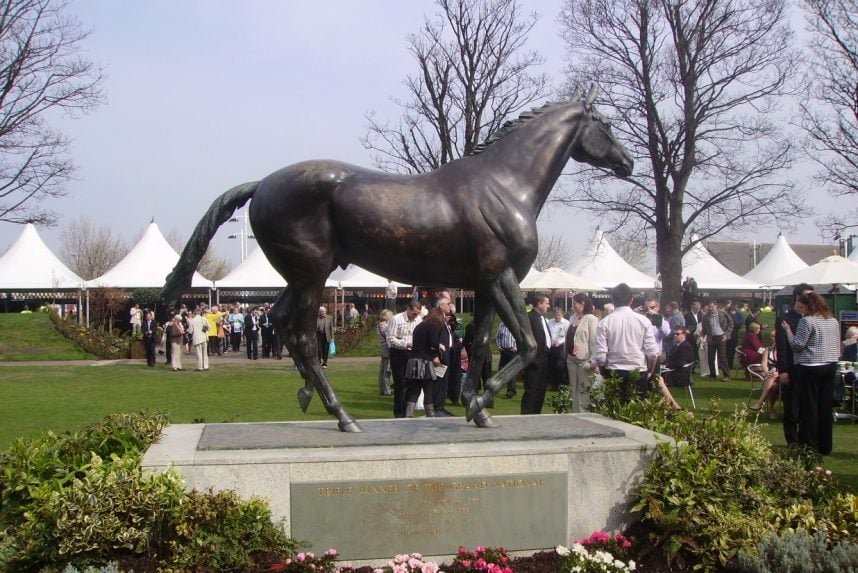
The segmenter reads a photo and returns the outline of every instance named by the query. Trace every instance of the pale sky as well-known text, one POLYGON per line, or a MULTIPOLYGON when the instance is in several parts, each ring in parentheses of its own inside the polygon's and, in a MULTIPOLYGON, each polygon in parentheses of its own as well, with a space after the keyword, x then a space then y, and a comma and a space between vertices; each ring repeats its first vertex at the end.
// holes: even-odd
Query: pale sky
MULTIPOLYGON (((434 14, 437 8, 430 2, 394 0, 247 0, 240 3, 217 0, 149 0, 142 2, 90 0, 71 0, 70 9, 92 33, 83 46, 87 56, 106 68, 106 103, 88 115, 55 123, 73 139, 71 154, 79 168, 77 180, 68 185, 69 196, 50 204, 61 216, 56 229, 38 229, 50 248, 58 255, 60 230, 67 222, 83 214, 97 225, 106 225, 130 242, 154 218, 165 235, 175 227, 186 240, 211 201, 235 184, 258 179, 286 165, 309 159, 330 158, 372 168, 371 157, 358 141, 366 132, 365 112, 374 110, 378 118, 397 119, 400 112, 390 98, 407 96, 401 81, 416 68, 407 50, 406 35, 419 29, 425 13, 434 14)), ((523 6, 542 15, 529 45, 546 57, 545 72, 562 84, 563 48, 556 19, 562 0, 522 0, 523 6)), ((577 253, 582 252, 596 224, 591 218, 555 209, 540 219, 541 235, 561 234, 577 253)), ((213 241, 217 253, 239 262, 239 242, 225 239, 241 227, 236 223, 226 223, 213 241)), ((22 230, 18 226, 0 222, 0 253, 13 243, 22 230)), ((790 242, 822 242, 811 224, 786 235, 790 242)), ((756 233, 757 241, 773 241, 778 234, 776 226, 756 233)), ((855 206, 827 198, 823 209, 846 210, 855 206)))

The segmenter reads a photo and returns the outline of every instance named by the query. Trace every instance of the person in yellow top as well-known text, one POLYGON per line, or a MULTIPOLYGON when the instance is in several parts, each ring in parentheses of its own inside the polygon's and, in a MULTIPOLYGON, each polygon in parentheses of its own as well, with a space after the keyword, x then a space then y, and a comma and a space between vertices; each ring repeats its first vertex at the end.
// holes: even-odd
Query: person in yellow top
POLYGON ((209 356, 216 352, 219 356, 223 354, 223 348, 218 337, 218 332, 220 332, 220 337, 223 338, 223 331, 221 326, 223 321, 228 314, 227 312, 221 312, 218 305, 212 305, 205 315, 208 325, 208 333, 209 338, 208 351, 209 356))

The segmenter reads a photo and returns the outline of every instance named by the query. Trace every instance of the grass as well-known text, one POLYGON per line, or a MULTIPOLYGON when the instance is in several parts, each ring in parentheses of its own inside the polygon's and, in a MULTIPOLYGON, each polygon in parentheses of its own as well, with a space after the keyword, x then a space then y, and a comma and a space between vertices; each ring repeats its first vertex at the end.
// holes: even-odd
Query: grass
POLYGON ((76 360, 95 359, 96 357, 85 352, 73 343, 58 333, 46 315, 41 313, 31 314, 0 314, 0 361, 37 361, 76 360))
MULTIPOLYGON (((188 371, 173 373, 163 363, 152 369, 143 364, 92 366, 7 364, 0 368, 0 448, 4 448, 18 436, 31 436, 47 430, 66 431, 116 412, 131 412, 143 409, 166 411, 173 423, 280 421, 330 419, 317 396, 306 414, 300 411, 295 396, 303 382, 287 361, 257 361, 252 363, 216 364, 206 373, 188 371)), ((93 358, 78 350, 53 331, 50 323, 44 316, 0 314, 0 360, 62 360, 93 358), (6 354, 11 343, 21 349, 6 354)), ((340 400, 356 419, 392 418, 391 398, 377 395, 377 361, 373 358, 340 360, 335 358, 330 361, 327 373, 340 400)), ((839 421, 834 428, 834 452, 825 459, 826 466, 837 474, 846 490, 858 492, 858 425, 839 421)), ((750 382, 735 380, 728 383, 698 378, 694 391, 698 407, 703 409, 710 398, 719 398, 726 413, 747 403, 750 382)), ((769 421, 764 412, 757 418, 761 432, 777 447, 784 447, 781 421, 769 421)), ((515 399, 497 397, 494 415, 519 414, 520 392, 515 399)), ((377 347, 376 333, 371 330, 361 354, 377 347)), ((678 389, 674 395, 686 409, 691 407, 688 393, 678 389)), ((462 406, 449 406, 452 412, 464 416, 462 406)), ((186 357, 186 366, 194 367, 191 357, 186 357)))

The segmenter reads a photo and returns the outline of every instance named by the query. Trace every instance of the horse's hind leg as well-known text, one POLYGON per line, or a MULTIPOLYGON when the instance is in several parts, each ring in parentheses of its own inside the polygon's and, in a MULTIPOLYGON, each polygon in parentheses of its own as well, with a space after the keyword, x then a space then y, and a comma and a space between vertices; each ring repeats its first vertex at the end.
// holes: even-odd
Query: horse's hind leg
POLYGON ((292 282, 280 297, 285 304, 279 309, 275 303, 276 322, 281 325, 284 340, 305 381, 305 385, 298 393, 299 404, 305 411, 312 395, 310 388, 314 387, 319 394, 327 411, 338 419, 340 430, 347 432, 358 432, 362 431, 359 425, 345 410, 339 402, 319 363, 315 332, 318 309, 321 302, 323 286, 300 285, 292 282))

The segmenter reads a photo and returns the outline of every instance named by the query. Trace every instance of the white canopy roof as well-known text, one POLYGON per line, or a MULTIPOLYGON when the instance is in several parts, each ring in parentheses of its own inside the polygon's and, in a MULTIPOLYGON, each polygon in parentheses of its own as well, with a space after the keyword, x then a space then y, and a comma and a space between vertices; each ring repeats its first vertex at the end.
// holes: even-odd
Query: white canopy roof
MULTIPOLYGON (((165 283, 167 276, 179 260, 179 255, 169 244, 160 231, 156 223, 152 222, 139 241, 123 259, 103 275, 87 282, 87 287, 148 288, 161 288, 165 283)), ((193 276, 191 286, 197 288, 210 288, 213 283, 195 271, 193 276)))
POLYGON ((599 285, 571 274, 558 267, 552 267, 541 272, 537 271, 538 274, 534 274, 532 270, 521 283, 521 290, 553 290, 557 289, 581 291, 600 291, 605 290, 599 285))
MULTIPOLYGON (((746 290, 756 289, 761 286, 759 282, 748 280, 734 273, 725 267, 704 247, 702 243, 698 242, 682 257, 682 277, 694 277, 699 289, 746 290)), ((698 235, 692 235, 692 241, 698 240, 698 235)))
POLYGON ((805 283, 813 285, 834 284, 858 285, 858 263, 849 260, 841 256, 833 255, 824 258, 814 265, 775 279, 772 283, 778 285, 794 285, 805 283))
POLYGON ((286 280, 276 271, 267 259, 261 249, 257 247, 254 251, 249 254, 246 259, 224 277, 214 284, 219 288, 249 288, 253 287, 264 288, 284 288, 287 284, 286 280))
MULTIPOLYGON (((345 269, 338 269, 333 272, 328 280, 336 283, 339 288, 386 288, 388 285, 388 279, 355 265, 350 265, 345 269)), ((394 285, 398 288, 408 286, 394 281, 394 285)))
POLYGON ((601 230, 597 229, 591 242, 582 258, 568 269, 570 273, 590 282, 610 289, 620 283, 625 283, 633 289, 650 290, 654 288, 655 279, 636 269, 624 260, 611 246, 601 230))
POLYGON ((756 282, 763 284, 767 284, 774 278, 795 272, 808 267, 808 266, 792 249, 783 235, 779 234, 777 240, 770 251, 757 265, 744 275, 744 278, 756 282))
POLYGON ((74 289, 81 288, 84 282, 82 278, 73 272, 54 255, 40 237, 34 225, 28 222, 17 240, 0 259, 0 290, 15 290, 74 289))

